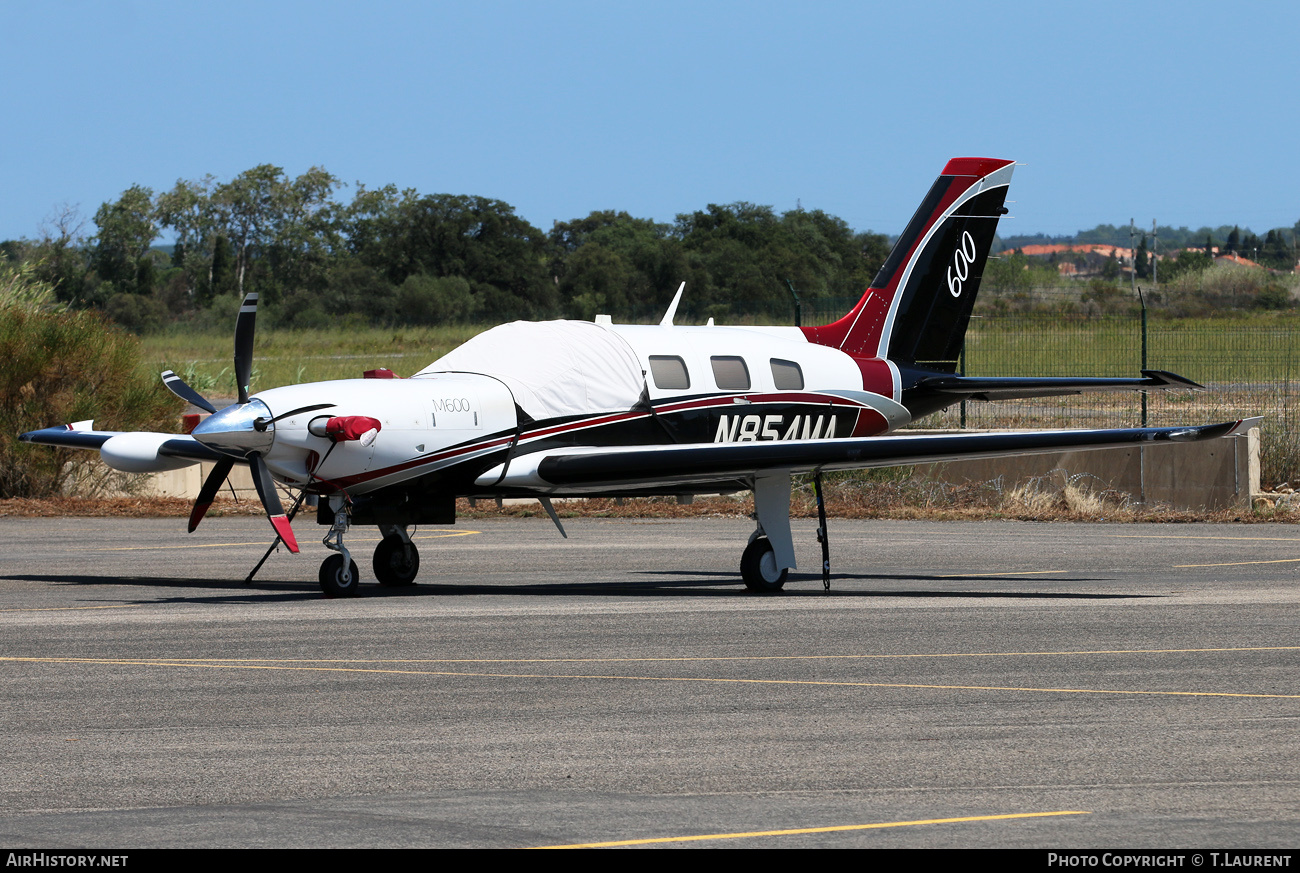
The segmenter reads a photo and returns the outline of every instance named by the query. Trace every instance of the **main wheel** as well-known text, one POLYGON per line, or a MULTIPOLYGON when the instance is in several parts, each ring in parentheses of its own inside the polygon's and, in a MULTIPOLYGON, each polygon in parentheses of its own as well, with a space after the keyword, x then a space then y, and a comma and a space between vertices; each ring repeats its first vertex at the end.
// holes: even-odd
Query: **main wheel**
POLYGON ((788 576, 788 569, 778 568, 773 547, 767 537, 758 537, 747 546, 742 555, 740 566, 742 577, 748 590, 758 593, 776 593, 782 589, 788 576))
POLYGON ((321 564, 318 577, 322 589, 327 596, 356 596, 358 592, 359 580, 359 573, 355 561, 349 561, 350 567, 350 579, 345 581, 343 577, 344 560, 342 554, 333 554, 326 558, 321 564))
POLYGON ((373 569, 376 578, 381 585, 390 586, 414 585, 419 569, 419 554, 414 544, 409 545, 409 552, 400 536, 390 536, 383 539, 376 548, 373 557, 373 569))

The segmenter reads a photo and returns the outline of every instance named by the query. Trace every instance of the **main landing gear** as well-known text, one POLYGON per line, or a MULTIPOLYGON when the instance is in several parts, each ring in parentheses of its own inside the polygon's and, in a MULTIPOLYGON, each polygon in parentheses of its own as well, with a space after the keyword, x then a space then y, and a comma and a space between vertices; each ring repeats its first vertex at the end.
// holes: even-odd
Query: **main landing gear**
MULTIPOLYGON (((742 578, 748 590, 762 594, 774 594, 781 591, 787 579, 789 569, 795 566, 789 517, 790 479, 789 473, 777 473, 755 477, 754 487, 757 527, 742 555, 740 566, 742 578)), ((818 511, 817 539, 821 547, 822 559, 822 578, 824 590, 830 591, 830 560, 826 512, 820 471, 814 471, 813 482, 818 511)))
POLYGON ((788 569, 778 567, 774 549, 769 539, 756 531, 742 555, 740 566, 741 573, 747 589, 756 593, 776 593, 782 589, 788 577, 788 569))
MULTIPOLYGON (((350 508, 341 498, 331 505, 335 512, 333 525, 323 540, 324 546, 337 553, 326 558, 321 565, 318 576, 322 590, 327 596, 344 597, 357 595, 359 582, 358 568, 343 540, 344 534, 350 529, 350 508)), ((383 586, 407 586, 415 584, 419 568, 419 552, 411 540, 406 526, 392 525, 379 525, 383 538, 375 550, 372 565, 376 580, 383 586)))
POLYGON ((419 552, 409 536, 405 526, 381 525, 380 531, 384 538, 375 549, 372 564, 375 576, 380 584, 386 586, 405 586, 414 585, 419 569, 419 552))

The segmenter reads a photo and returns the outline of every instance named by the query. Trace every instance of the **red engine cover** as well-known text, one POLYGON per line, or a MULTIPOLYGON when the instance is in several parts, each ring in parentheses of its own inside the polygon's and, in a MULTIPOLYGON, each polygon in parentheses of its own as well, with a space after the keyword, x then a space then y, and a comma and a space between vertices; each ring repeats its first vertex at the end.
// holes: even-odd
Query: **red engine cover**
POLYGON ((363 416, 340 416, 331 418, 327 421, 325 429, 330 438, 336 441, 354 441, 359 439, 367 432, 371 430, 378 431, 382 429, 381 422, 371 417, 363 416))

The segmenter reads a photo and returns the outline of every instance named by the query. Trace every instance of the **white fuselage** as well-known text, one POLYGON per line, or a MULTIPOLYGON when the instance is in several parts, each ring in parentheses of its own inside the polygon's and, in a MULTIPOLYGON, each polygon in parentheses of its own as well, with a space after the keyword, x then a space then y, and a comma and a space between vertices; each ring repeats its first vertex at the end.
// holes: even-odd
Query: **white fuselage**
MULTIPOLYGON (((287 417, 273 424, 274 444, 264 457, 273 473, 291 485, 302 486, 319 481, 338 483, 356 492, 369 491, 503 450, 514 439, 513 453, 521 454, 561 432, 575 445, 602 445, 602 427, 629 417, 630 399, 618 411, 592 410, 588 416, 569 416, 552 428, 546 420, 520 423, 515 398, 505 379, 487 372, 425 372, 411 379, 343 380, 274 388, 255 395, 275 414, 315 404, 332 403, 332 407, 287 417), (307 427, 314 420, 336 416, 368 416, 381 422, 380 431, 368 446, 358 441, 336 442, 312 434, 307 427)), ((911 418, 895 396, 863 391, 863 377, 854 359, 838 350, 808 342, 797 327, 606 326, 626 343, 642 369, 637 379, 657 409, 675 409, 673 402, 700 400, 738 414, 707 431, 705 438, 755 439, 808 438, 811 424, 779 411, 782 398, 806 398, 828 392, 879 413, 880 422, 871 432, 885 432, 907 424, 911 418)), ((540 360, 547 348, 516 350, 518 361, 540 360)))

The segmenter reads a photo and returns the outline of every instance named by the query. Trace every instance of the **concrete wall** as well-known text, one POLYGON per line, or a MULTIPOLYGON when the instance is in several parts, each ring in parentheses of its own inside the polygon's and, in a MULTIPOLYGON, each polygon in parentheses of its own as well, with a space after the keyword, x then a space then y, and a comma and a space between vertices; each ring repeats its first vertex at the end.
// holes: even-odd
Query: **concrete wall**
MULTIPOLYGON (((149 475, 141 491, 142 495, 165 497, 180 497, 192 500, 196 498, 203 484, 214 465, 212 462, 201 462, 181 469, 149 475)), ((221 493, 228 497, 233 485, 239 500, 250 499, 254 501, 259 500, 252 481, 250 469, 246 466, 236 465, 232 470, 221 493)))
POLYGON ((1110 489, 1129 494, 1133 500, 1148 504, 1161 503, 1176 509, 1250 509, 1251 495, 1260 491, 1259 429, 1238 436, 1192 443, 1167 443, 1140 447, 1062 452, 1037 455, 916 466, 917 472, 935 480, 952 483, 1001 481, 1009 489, 1043 476, 1060 487, 1074 477, 1094 491, 1110 489))

